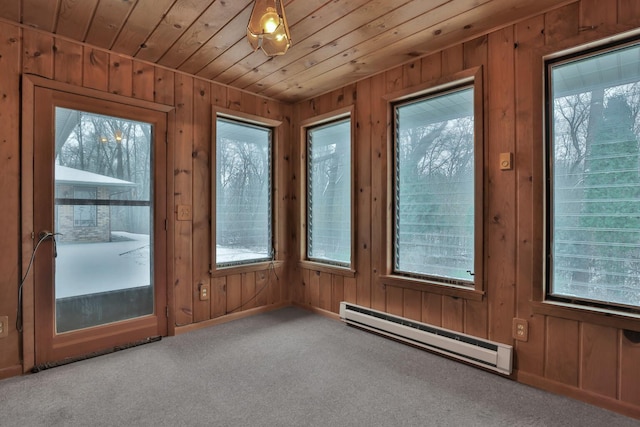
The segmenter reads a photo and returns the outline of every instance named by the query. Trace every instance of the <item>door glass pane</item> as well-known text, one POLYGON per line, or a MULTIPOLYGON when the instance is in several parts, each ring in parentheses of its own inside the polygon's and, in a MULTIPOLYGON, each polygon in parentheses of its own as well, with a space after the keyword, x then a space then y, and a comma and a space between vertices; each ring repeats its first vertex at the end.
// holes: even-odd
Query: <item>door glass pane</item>
POLYGON ((152 314, 154 310, 153 279, 152 162, 152 125, 145 123, 57 107, 55 111, 55 211, 56 253, 55 266, 56 332, 60 333, 152 314))

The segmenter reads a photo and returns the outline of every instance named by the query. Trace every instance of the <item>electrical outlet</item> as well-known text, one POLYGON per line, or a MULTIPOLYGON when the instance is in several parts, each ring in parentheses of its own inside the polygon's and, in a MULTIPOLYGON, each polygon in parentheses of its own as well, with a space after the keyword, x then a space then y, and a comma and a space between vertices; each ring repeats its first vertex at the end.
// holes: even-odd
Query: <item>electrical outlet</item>
POLYGON ((0 338, 4 338, 8 336, 8 316, 0 316, 0 338))
POLYGON ((204 284, 200 284, 199 288, 200 292, 199 295, 199 299, 202 301, 209 300, 210 288, 210 284, 206 284, 202 283, 204 284))
POLYGON ((512 337, 517 340, 522 341, 528 341, 528 324, 527 320, 523 319, 514 318, 512 326, 512 337))

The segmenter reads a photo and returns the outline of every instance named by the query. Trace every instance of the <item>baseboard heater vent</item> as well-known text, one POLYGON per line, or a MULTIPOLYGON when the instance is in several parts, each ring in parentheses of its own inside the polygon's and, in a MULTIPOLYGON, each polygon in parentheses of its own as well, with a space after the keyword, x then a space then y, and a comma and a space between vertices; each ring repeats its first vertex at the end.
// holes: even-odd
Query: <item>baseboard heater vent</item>
POLYGON ((508 375, 512 373, 512 346, 482 339, 450 330, 423 323, 345 302, 340 303, 340 318, 348 324, 399 340, 435 352, 508 375))

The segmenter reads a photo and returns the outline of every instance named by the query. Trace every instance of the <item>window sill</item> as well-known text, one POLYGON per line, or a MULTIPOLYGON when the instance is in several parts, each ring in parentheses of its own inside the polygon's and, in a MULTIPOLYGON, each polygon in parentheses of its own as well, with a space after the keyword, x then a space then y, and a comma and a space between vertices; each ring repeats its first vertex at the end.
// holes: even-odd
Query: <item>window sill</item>
POLYGON ((534 313, 549 316, 584 322, 621 329, 636 331, 640 331, 640 316, 632 313, 625 313, 592 307, 552 301, 533 301, 531 305, 534 313))
POLYGON ((448 285, 430 281, 391 275, 381 276, 381 282, 386 285, 443 295, 470 300, 479 301, 483 300, 485 292, 471 288, 453 285, 448 285))
POLYGON ((271 268, 278 268, 285 264, 281 261, 273 260, 275 261, 268 261, 225 267, 221 267, 217 268, 211 272, 210 277, 218 277, 230 275, 250 272, 261 271, 267 270, 271 268))
POLYGON ((343 267, 311 261, 303 260, 299 262, 299 267, 301 268, 333 274, 334 274, 346 277, 355 277, 355 270, 347 267, 343 267))

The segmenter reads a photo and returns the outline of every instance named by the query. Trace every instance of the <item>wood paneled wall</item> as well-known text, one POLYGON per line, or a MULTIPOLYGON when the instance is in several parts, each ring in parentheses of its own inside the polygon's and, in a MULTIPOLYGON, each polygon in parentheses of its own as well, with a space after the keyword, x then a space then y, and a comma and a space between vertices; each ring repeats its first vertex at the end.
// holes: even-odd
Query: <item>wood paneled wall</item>
MULTIPOLYGON (((25 262, 21 257, 21 199, 21 100, 20 83, 22 74, 27 73, 78 86, 173 106, 174 110, 169 116, 169 132, 170 156, 174 173, 169 182, 173 182, 174 196, 169 205, 192 205, 192 221, 177 221, 172 211, 168 213, 168 231, 174 258, 166 261, 172 264, 173 276, 169 285, 170 330, 211 319, 235 318, 242 311, 267 309, 289 300, 284 261, 288 256, 284 227, 276 226, 276 248, 278 261, 273 266, 249 271, 238 268, 229 275, 220 274, 210 277, 211 246, 211 138, 212 106, 255 115, 284 122, 276 131, 278 140, 275 148, 274 163, 276 170, 288 170, 288 140, 291 129, 291 106, 204 80, 61 38, 42 32, 0 21, 0 169, 1 174, 0 185, 4 208, 0 211, 0 227, 3 231, 0 252, 0 315, 9 315, 9 337, 0 339, 0 378, 22 373, 22 358, 28 361, 32 356, 22 354, 22 338, 15 328, 18 296, 18 287, 25 262), (200 301, 198 292, 200 284, 209 284, 212 290, 208 301, 200 301)), ((286 224, 288 211, 288 174, 280 173, 276 178, 274 199, 277 224, 286 224)))
POLYGON ((296 105, 291 106, 37 31, 0 21, 0 190, 6 206, 0 212, 0 227, 3 231, 0 253, 0 315, 9 315, 9 337, 0 339, 0 378, 22 373, 22 338, 15 328, 19 280, 25 260, 21 258, 20 201, 20 171, 20 80, 23 73, 31 73, 71 84, 174 106, 169 122, 174 195, 171 205, 192 205, 192 221, 177 221, 170 212, 168 226, 172 243, 172 282, 169 286, 170 325, 177 331, 236 317, 238 312, 276 306, 289 300, 310 308, 337 314, 339 301, 344 300, 516 346, 515 379, 600 405, 640 418, 640 346, 625 339, 622 328, 600 315, 545 311, 534 302, 542 287, 542 161, 541 54, 602 38, 640 26, 640 8, 635 0, 582 0, 462 43, 296 105), (383 284, 380 277, 388 273, 388 239, 384 232, 389 210, 388 104, 384 96, 480 65, 483 69, 485 142, 485 296, 481 301, 383 284), (227 275, 210 275, 211 235, 211 112, 213 106, 282 121, 275 153, 275 236, 278 264, 272 269, 234 269, 227 275), (301 143, 297 139, 299 122, 354 105, 356 128, 354 162, 355 174, 356 244, 355 274, 335 274, 330 271, 304 268, 298 263, 301 230, 300 181, 301 143), (525 342, 512 340, 511 325, 514 316, 529 321, 529 339, 525 342), (498 153, 514 152, 516 165, 513 171, 499 171, 498 153), (210 300, 200 302, 197 291, 202 284, 211 285, 210 300))
MULTIPOLYGON (((337 271, 315 270, 304 263, 292 268, 292 299, 300 305, 336 313, 340 299, 349 301, 451 329, 513 345, 515 349, 515 378, 520 381, 572 396, 640 418, 640 344, 634 344, 623 336, 623 327, 640 331, 640 320, 629 320, 621 326, 608 320, 608 316, 574 311, 545 310, 535 298, 541 295, 543 271, 542 85, 542 56, 636 28, 640 25, 640 9, 634 0, 582 0, 423 57, 383 73, 297 104, 293 112, 297 123, 351 105, 355 106, 356 138, 354 158, 355 176, 355 207, 357 211, 355 277, 337 271), (388 177, 391 166, 388 151, 389 108, 384 96, 476 66, 482 66, 485 97, 485 190, 484 223, 485 245, 485 296, 481 301, 382 284, 380 276, 388 273, 386 219, 390 211, 388 177), (529 341, 515 341, 512 337, 512 321, 516 317, 529 322, 529 341), (501 172, 498 159, 501 152, 514 152, 515 169, 501 172)), ((298 206, 295 212, 297 222, 303 221, 302 207, 298 206)), ((304 191, 295 181, 291 192, 304 191)), ((300 160, 303 154, 298 143, 295 155, 300 160)))

